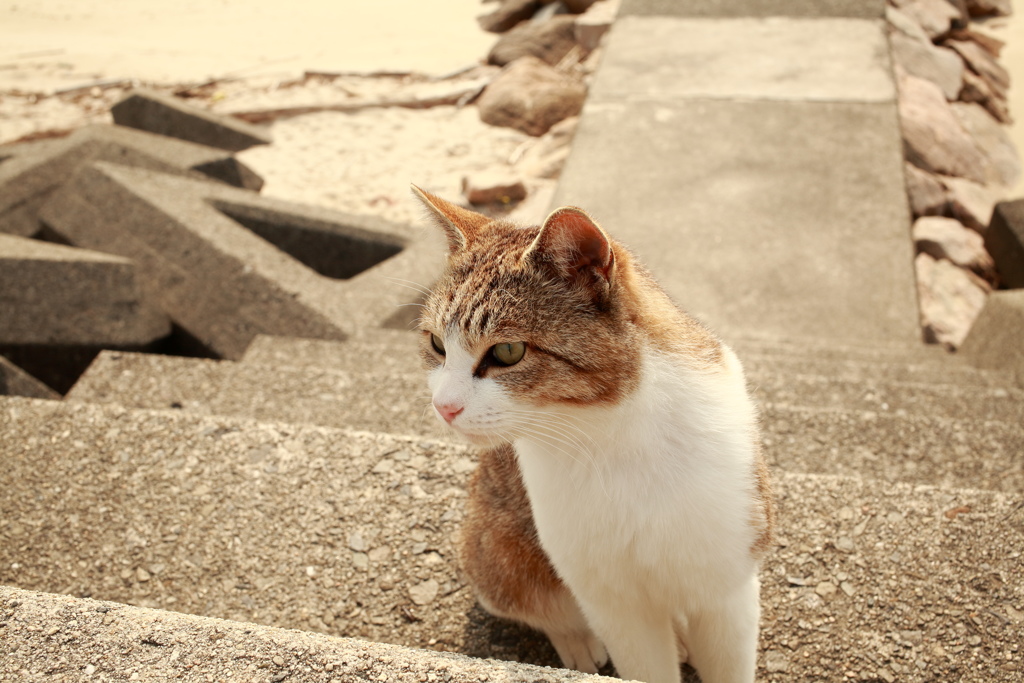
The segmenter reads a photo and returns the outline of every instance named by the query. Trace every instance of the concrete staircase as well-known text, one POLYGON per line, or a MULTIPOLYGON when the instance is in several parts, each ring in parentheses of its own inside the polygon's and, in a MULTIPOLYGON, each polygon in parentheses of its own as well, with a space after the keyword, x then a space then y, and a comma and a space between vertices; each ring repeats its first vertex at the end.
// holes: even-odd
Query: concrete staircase
MULTIPOLYGON (((763 413, 764 443, 774 471, 781 531, 762 571, 763 614, 759 680, 1020 681, 1024 619, 1024 390, 1015 377, 972 368, 916 342, 909 238, 891 84, 880 19, 882 4, 853 0, 695 0, 689 3, 625 0, 559 190, 559 200, 585 206, 642 256, 678 299, 720 329, 741 356, 763 413), (746 69, 711 59, 712 79, 687 69, 714 55, 713 35, 729 56, 749 38, 767 56, 758 84, 746 69), (809 44, 830 59, 780 52, 784 39, 816 30, 809 44), (823 70, 829 60, 848 69, 848 79, 823 70)), ((576 673, 535 668, 559 663, 543 637, 482 613, 460 575, 453 549, 473 456, 431 417, 414 334, 363 329, 344 343, 261 335, 236 362, 103 351, 63 401, 0 396, 0 680, 491 681, 569 681, 576 673)))

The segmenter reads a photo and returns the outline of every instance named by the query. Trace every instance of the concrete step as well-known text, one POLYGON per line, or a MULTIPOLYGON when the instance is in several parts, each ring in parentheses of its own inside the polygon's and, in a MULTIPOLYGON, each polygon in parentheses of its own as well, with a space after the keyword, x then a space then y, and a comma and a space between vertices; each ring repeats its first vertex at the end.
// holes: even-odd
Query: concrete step
POLYGON ((471 658, 462 655, 376 643, 140 607, 0 586, 0 621, 4 626, 4 636, 0 641, 0 681, 21 683, 30 681, 175 680, 203 682, 232 680, 259 681, 299 680, 310 683, 350 680, 396 681, 401 680, 443 680, 452 683, 479 683, 483 681, 525 680, 550 683, 584 680, 596 682, 612 679, 516 663, 471 658))
MULTIPOLYGON (((0 397, 0 490, 0 584, 281 627, 542 664, 556 664, 552 649, 532 633, 485 616, 460 578, 452 547, 473 462, 468 449, 438 441, 169 411, 127 410, 114 406, 0 397)), ((1015 498, 998 492, 952 489, 780 472, 775 476, 780 516, 780 535, 762 570, 763 627, 759 680, 859 679, 1014 681, 1022 665, 1018 634, 1024 602, 1020 540, 1024 530, 1024 512, 1015 498)), ((38 668, 41 662, 23 642, 47 647, 53 668, 89 638, 68 638, 98 627, 68 604, 47 621, 27 624, 11 608, 8 591, 3 620, 18 640, 0 639, 0 651, 17 641, 19 667, 38 668)), ((325 666, 317 640, 296 633, 306 652, 263 645, 265 630, 247 625, 250 634, 222 624, 241 664, 258 666, 252 678, 281 673, 266 661, 279 656, 310 680, 326 679, 313 665, 325 666)), ((157 657, 179 623, 170 617, 142 632, 154 634, 120 657, 157 657)), ((187 664, 190 640, 183 634, 176 647, 187 664)), ((130 612, 113 612, 111 623, 129 623, 130 612)), ((211 658, 222 653, 220 641, 209 645, 211 658)))

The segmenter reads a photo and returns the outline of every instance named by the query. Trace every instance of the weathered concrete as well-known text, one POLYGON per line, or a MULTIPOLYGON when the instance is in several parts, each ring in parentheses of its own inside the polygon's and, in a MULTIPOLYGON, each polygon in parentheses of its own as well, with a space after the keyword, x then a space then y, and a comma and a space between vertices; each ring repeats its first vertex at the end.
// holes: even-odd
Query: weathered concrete
POLYGON ((140 90, 131 93, 112 107, 111 112, 116 124, 231 151, 239 151, 260 144, 268 144, 273 140, 267 130, 228 116, 214 113, 194 106, 178 98, 154 92, 140 90))
POLYGON ((611 680, 605 678, 511 662, 474 659, 462 655, 390 645, 145 608, 0 586, 0 621, 4 626, 4 638, 0 640, 0 682, 56 681, 62 683, 102 680, 172 680, 201 683, 239 678, 252 683, 269 683, 291 679, 308 683, 347 680, 442 680, 452 683, 523 681, 542 683, 611 680))
POLYGON ((846 102, 892 102, 895 98, 885 25, 880 21, 837 19, 703 19, 624 16, 617 20, 606 44, 606 53, 590 94, 590 102, 666 101, 682 98, 738 98, 846 102))
MULTIPOLYGON (((440 442, 319 428, 0 397, 0 431, 9 437, 0 442, 0 488, 11 493, 0 500, 0 583, 27 589, 70 594, 387 642, 553 664, 553 651, 534 635, 482 615, 459 576, 451 545, 472 460, 467 450, 440 442)), ((925 680, 935 676, 968 681, 1014 680, 1021 665, 1017 631, 1024 585, 1014 579, 1024 568, 1019 547, 1024 518, 1015 498, 996 493, 780 473, 776 477, 782 531, 762 570, 763 622, 759 680, 803 680, 839 676, 925 680)), ((38 667, 42 661, 21 646, 28 641, 53 650, 47 660, 56 668, 103 626, 139 634, 136 647, 159 647, 177 636, 180 660, 193 661, 191 641, 171 615, 158 630, 146 614, 110 607, 108 624, 66 612, 31 622, 20 621, 7 602, 4 622, 17 639, 19 666, 38 667), (131 624, 144 616, 140 631, 131 624)), ((249 627, 251 632, 223 631, 238 652, 234 667, 260 675, 245 667, 271 661, 326 663, 312 639, 304 652, 265 650, 262 628, 249 627)), ((199 642, 216 655, 222 646, 201 629, 199 642)))
POLYGON ((770 17, 775 16, 798 17, 839 17, 877 19, 885 16, 885 0, 686 0, 682 2, 675 0, 623 0, 618 16, 673 16, 696 17, 770 17))
POLYGON ((638 102, 603 102, 592 99, 585 109, 553 205, 573 204, 584 207, 615 237, 630 246, 680 304, 730 339, 753 333, 781 338, 913 344, 920 336, 912 267, 912 252, 895 107, 889 104, 722 101, 694 99, 638 102))
POLYGON ((82 169, 48 203, 41 216, 47 227, 70 243, 135 259, 143 276, 142 287, 179 326, 220 357, 239 358, 254 335, 262 333, 341 339, 361 329, 382 326, 399 306, 416 301, 405 281, 431 282, 443 259, 437 235, 416 233, 412 228, 384 221, 266 199, 234 188, 109 164, 100 163, 82 169), (267 238, 308 263, 304 265, 270 243, 267 238))
POLYGON ((998 370, 1008 375, 1008 380, 1015 375, 1018 383, 1024 387, 1024 289, 994 291, 988 296, 986 303, 959 352, 969 362, 979 367, 998 370))
POLYGON ((990 224, 984 234, 986 250, 992 255, 1000 280, 1009 288, 1024 288, 1024 200, 997 203, 990 224))
POLYGON ((222 150, 118 126, 95 125, 79 129, 65 139, 40 141, 0 147, 0 232, 29 237, 39 232, 38 212, 48 197, 83 165, 97 161, 109 161, 125 165, 200 178, 212 178, 234 186, 257 191, 262 187, 263 180, 244 164, 222 150))
POLYGON ((143 346, 170 333, 170 320, 143 295, 139 286, 139 274, 134 264, 125 258, 8 235, 0 235, 0 345, 143 346))
POLYGON ((57 400, 61 398, 59 394, 14 364, 5 357, 0 354, 0 395, 20 396, 24 397, 57 400))

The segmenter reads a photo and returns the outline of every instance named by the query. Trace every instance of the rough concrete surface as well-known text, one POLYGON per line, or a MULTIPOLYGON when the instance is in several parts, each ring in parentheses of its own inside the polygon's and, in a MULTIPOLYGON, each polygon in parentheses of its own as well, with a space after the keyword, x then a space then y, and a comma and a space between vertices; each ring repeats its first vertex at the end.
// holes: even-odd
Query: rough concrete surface
POLYGON ((65 596, 25 591, 0 585, 0 656, 3 662, 0 681, 20 682, 129 681, 177 680, 200 683, 239 680, 255 683, 274 683, 291 680, 322 682, 370 680, 388 683, 414 680, 465 683, 527 681, 534 683, 607 680, 570 671, 546 669, 524 664, 495 661, 296 631, 65 596))
POLYGON ((41 217, 48 228, 73 244, 131 258, 138 264, 142 288, 181 327, 220 357, 239 358, 255 334, 270 333, 341 339, 361 328, 380 326, 402 304, 415 302, 415 294, 403 281, 431 282, 441 261, 437 236, 385 221, 285 203, 226 186, 102 163, 83 168, 47 204, 41 217), (278 238, 286 250, 289 233, 304 232, 329 243, 343 269, 344 280, 316 272, 317 261, 305 266, 261 237, 278 238), (357 274, 352 272, 390 254, 383 263, 357 274))
MULTIPOLYGON (((0 429, 11 437, 2 443, 0 486, 12 494, 0 500, 0 583, 30 590, 77 595, 289 628, 552 665, 555 654, 541 638, 482 614, 460 578, 451 546, 472 461, 466 449, 438 442, 322 428, 10 398, 0 399, 0 429)), ((760 680, 804 680, 835 675, 871 680, 893 674, 904 680, 1012 681, 1021 664, 1018 631, 1024 609, 1024 586, 1019 582, 1024 515, 1017 496, 777 472, 776 477, 782 532, 762 571, 764 612, 760 680)), ((28 626, 13 614, 3 619, 20 646, 55 648, 49 662, 72 661, 79 619, 58 615, 28 626)), ((248 652, 233 663, 235 672, 275 656, 235 636, 228 638, 248 652)), ((182 642, 179 658, 191 652, 182 642)))
POLYGON ((895 94, 884 21, 837 19, 769 19, 755 18, 703 19, 625 16, 617 19, 590 96, 591 101, 669 100, 682 97, 741 98, 780 100, 894 102, 895 94))
POLYGON ((884 17, 885 0, 687 0, 683 3, 676 0, 623 0, 618 15, 705 17, 770 17, 775 16, 798 17, 842 17, 868 19, 876 19, 884 17))
POLYGON ((216 114, 188 103, 183 99, 150 91, 135 91, 113 106, 111 112, 117 124, 230 151, 240 151, 253 146, 273 142, 267 130, 226 115, 216 114))
POLYGON ((1024 289, 993 291, 988 297, 984 308, 972 328, 960 351, 967 361, 980 367, 1000 371, 1010 382, 1015 377, 1018 384, 1024 387, 1024 301, 1024 289))
POLYGON ((95 161, 107 161, 125 165, 200 178, 212 178, 235 186, 258 191, 262 185, 262 179, 246 165, 222 150, 119 126, 95 125, 78 129, 66 138, 58 140, 44 140, 0 147, 0 232, 30 237, 39 231, 38 212, 49 196, 82 166, 95 161))
POLYGON ((170 320, 143 296, 137 270, 132 262, 124 258, 0 233, 0 346, 40 344, 76 346, 82 345, 143 346, 170 333, 170 320))

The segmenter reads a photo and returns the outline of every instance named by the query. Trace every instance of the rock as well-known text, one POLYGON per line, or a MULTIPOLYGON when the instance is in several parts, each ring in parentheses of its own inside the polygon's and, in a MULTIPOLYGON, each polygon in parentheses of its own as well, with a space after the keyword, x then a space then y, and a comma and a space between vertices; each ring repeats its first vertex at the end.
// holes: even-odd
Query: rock
POLYGON ((503 66, 522 57, 532 55, 551 65, 556 65, 575 45, 575 29, 576 17, 561 15, 542 22, 523 22, 505 33, 492 48, 487 59, 488 63, 503 66))
POLYGON ((1010 202, 1001 202, 996 206, 992 220, 985 234, 985 245, 994 260, 996 269, 1003 284, 1012 289, 1024 288, 1024 199, 1010 202))
POLYGON ((558 178, 570 151, 570 144, 578 122, 578 117, 573 116, 562 121, 553 127, 523 153, 522 157, 515 163, 515 169, 524 176, 549 179, 558 178))
POLYGON ((995 58, 999 57, 1004 46, 1005 42, 989 34, 983 33, 966 28, 953 31, 950 35, 950 39, 965 41, 972 41, 976 43, 995 58))
POLYGON ((1010 85, 1009 73, 995 59, 991 54, 976 42, 963 40, 947 40, 945 45, 954 50, 962 57, 969 68, 978 75, 997 93, 1004 97, 1010 85))
POLYGON ((765 666, 768 672, 773 673, 779 673, 786 672, 789 667, 789 658, 784 652, 777 650, 769 650, 765 655, 765 666))
POLYGON ((957 53, 950 49, 933 45, 930 41, 912 38, 901 32, 894 32, 890 38, 893 60, 909 74, 933 82, 941 88, 946 99, 952 101, 956 100, 962 87, 964 66, 963 60, 957 53))
POLYGON ((527 195, 526 187, 521 179, 511 172, 503 168, 485 170, 463 178, 462 183, 462 191, 468 202, 477 205, 495 203, 507 204, 524 199, 527 195))
POLYGON ((968 268, 982 275, 992 274, 993 268, 992 258, 985 249, 983 237, 978 233, 965 227, 959 221, 939 216, 928 216, 917 219, 913 226, 913 235, 918 252, 927 254, 935 259, 945 259, 962 268, 968 268))
POLYGON ((562 0, 563 4, 565 4, 569 11, 576 14, 580 14, 586 11, 592 6, 597 3, 598 0, 562 0))
POLYGON ((912 212, 914 217, 936 215, 940 215, 945 212, 947 201, 946 191, 938 176, 919 168, 908 162, 904 162, 906 185, 912 212))
POLYGON ((347 539, 347 546, 352 550, 356 552, 362 552, 366 550, 366 543, 361 534, 357 531, 350 533, 347 539))
POLYGON ((576 20, 574 30, 575 41, 588 53, 597 48, 601 40, 610 28, 617 14, 619 4, 619 0, 601 0, 592 5, 580 16, 576 20))
POLYGON ((997 188, 976 183, 966 179, 953 177, 942 177, 941 179, 945 187, 950 211, 955 218, 968 227, 983 233, 989 225, 995 205, 1001 197, 1002 192, 997 188))
POLYGON ((911 38, 931 42, 931 40, 928 35, 917 21, 904 12, 891 5, 887 5, 885 12, 886 19, 891 27, 911 38))
POLYGON ((511 127, 535 136, 543 135, 555 124, 581 111, 587 90, 581 83, 561 73, 535 57, 522 57, 505 67, 503 71, 482 93, 477 103, 479 114, 482 120, 490 125, 511 127))
POLYGON ((823 598, 831 597, 837 590, 835 585, 828 581, 824 581, 817 584, 815 588, 815 593, 823 598))
POLYGON ((922 28, 931 40, 936 40, 948 34, 954 25, 959 26, 963 23, 964 18, 956 8, 946 0, 895 0, 896 7, 917 22, 922 28))
MULTIPOLYGON (((1020 343, 1024 335, 1024 289, 998 290, 989 296, 981 313, 974 324, 960 351, 970 363, 979 367, 1011 372, 1016 374, 1019 380, 1024 380, 1024 344, 1020 343)), ((1015 610, 1009 614, 1013 618, 1021 613, 1015 610)))
POLYGON ((967 9, 971 16, 985 16, 989 15, 1008 16, 1012 13, 1012 0, 966 0, 967 9))
POLYGON ((921 253, 915 259, 915 266, 922 325, 927 342, 940 343, 955 349, 963 343, 974 321, 984 306, 989 287, 984 281, 969 271, 960 268, 946 260, 936 260, 927 254, 921 253))
POLYGON ((410 587, 409 592, 410 597, 415 604, 421 606, 429 604, 436 598, 440 587, 438 581, 431 579, 410 587))
POLYGON ((504 0, 494 12, 477 18, 478 23, 483 30, 494 33, 504 33, 518 24, 531 18, 534 14, 543 4, 540 0, 504 0))
POLYGON ((905 156, 908 161, 926 170, 947 175, 964 177, 980 182, 986 182, 985 160, 972 139, 961 124, 938 86, 926 80, 902 73, 899 79, 900 95, 898 105, 903 134, 905 156))
POLYGON ((1021 174, 1021 162, 1016 148, 1005 127, 1000 124, 992 114, 979 104, 975 103, 956 102, 951 105, 955 114, 963 127, 973 138, 978 148, 989 162, 990 170, 990 179, 1008 187, 1015 185, 1021 174))
POLYGON ((960 101, 970 103, 977 103, 984 107, 990 114, 1003 124, 1008 124, 1012 122, 1012 118, 1009 112, 1005 94, 999 94, 983 79, 968 69, 964 71, 964 83, 960 95, 960 101))

